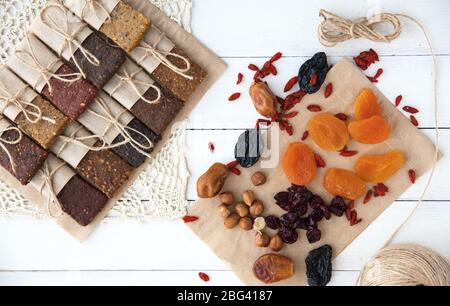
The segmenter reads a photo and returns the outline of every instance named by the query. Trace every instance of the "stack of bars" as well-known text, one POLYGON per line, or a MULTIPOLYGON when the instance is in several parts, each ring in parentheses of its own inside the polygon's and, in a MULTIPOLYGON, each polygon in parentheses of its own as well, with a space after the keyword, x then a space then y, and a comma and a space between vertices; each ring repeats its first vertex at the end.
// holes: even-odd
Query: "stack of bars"
POLYGON ((22 185, 29 185, 47 200, 46 210, 52 217, 69 216, 79 226, 85 227, 92 223, 112 198, 118 194, 136 171, 141 168, 174 119, 194 92, 207 77, 207 73, 195 63, 145 16, 121 0, 50 0, 32 23, 26 36, 11 56, 6 66, 0 67, 0 164, 22 185))

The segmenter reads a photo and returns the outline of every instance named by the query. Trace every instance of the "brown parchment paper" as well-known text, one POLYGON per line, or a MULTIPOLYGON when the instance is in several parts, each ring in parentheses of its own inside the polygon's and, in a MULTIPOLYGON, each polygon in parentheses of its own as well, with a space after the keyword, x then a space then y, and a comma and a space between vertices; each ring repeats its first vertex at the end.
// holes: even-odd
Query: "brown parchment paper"
MULTIPOLYGON (((352 170, 356 160, 364 154, 381 154, 393 149, 398 149, 404 152, 407 164, 385 183, 391 189, 385 197, 373 198, 368 205, 362 205, 362 198, 356 202, 357 215, 364 220, 359 225, 350 227, 346 218, 333 216, 330 221, 319 222, 319 228, 322 232, 322 239, 317 243, 310 245, 307 240, 305 231, 299 230, 299 242, 285 246, 279 253, 294 259, 296 272, 294 277, 276 284, 280 285, 306 285, 305 259, 309 251, 325 244, 332 245, 334 258, 349 244, 411 185, 407 173, 409 169, 415 169, 418 176, 423 175, 432 165, 435 148, 428 138, 409 121, 361 72, 354 64, 344 58, 330 70, 324 84, 333 83, 333 93, 328 99, 324 98, 324 85, 320 91, 312 95, 306 96, 296 108, 301 113, 291 121, 294 127, 294 135, 290 137, 281 131, 279 152, 281 158, 290 142, 299 141, 310 118, 318 113, 307 112, 306 107, 311 104, 320 104, 324 112, 335 114, 341 112, 353 116, 354 101, 364 87, 372 89, 380 102, 383 114, 393 128, 392 136, 384 143, 376 145, 365 145, 350 141, 349 149, 359 151, 358 155, 352 158, 344 158, 334 152, 327 152, 317 147, 310 138, 305 142, 323 157, 329 167, 338 167, 352 170)), ((224 228, 222 218, 217 214, 218 199, 198 200, 189 211, 190 215, 199 216, 200 220, 188 224, 195 234, 207 244, 215 254, 231 267, 232 271, 247 285, 263 285, 252 274, 253 263, 259 256, 271 252, 269 248, 257 248, 254 242, 255 231, 246 232, 237 228, 230 230, 224 228)), ((264 186, 254 187, 250 182, 251 175, 260 168, 260 163, 250 169, 243 169, 241 176, 230 175, 223 190, 233 191, 236 197, 241 197, 243 191, 249 189, 254 190, 256 197, 265 203, 265 216, 272 214, 279 216, 285 213, 274 203, 273 197, 277 192, 286 190, 290 185, 281 168, 260 170, 267 174, 268 181, 264 186)), ((321 184, 325 170, 319 169, 317 177, 308 187, 315 193, 330 201, 332 197, 325 192, 321 184)), ((266 230, 272 236, 276 231, 266 230)))
MULTIPOLYGON (((173 124, 185 120, 193 109, 206 93, 220 77, 226 69, 226 64, 212 52, 201 44, 195 37, 188 33, 155 6, 146 0, 129 0, 128 3, 143 14, 148 17, 174 42, 185 50, 188 56, 202 67, 208 74, 207 78, 197 89, 187 102, 174 120, 173 124)), ((118 192, 116 196, 110 200, 105 208, 92 223, 85 227, 81 226, 72 219, 66 215, 56 220, 68 233, 80 241, 86 240, 89 236, 116 203, 149 163, 150 159, 144 164, 135 171, 128 182, 118 192)), ((47 200, 29 184, 28 186, 21 186, 17 180, 4 169, 0 166, 0 178, 11 187, 17 190, 27 199, 41 208, 45 209, 47 200)), ((154 156, 158 153, 167 141, 171 134, 171 127, 169 127, 162 136, 162 140, 157 144, 151 154, 154 156)))

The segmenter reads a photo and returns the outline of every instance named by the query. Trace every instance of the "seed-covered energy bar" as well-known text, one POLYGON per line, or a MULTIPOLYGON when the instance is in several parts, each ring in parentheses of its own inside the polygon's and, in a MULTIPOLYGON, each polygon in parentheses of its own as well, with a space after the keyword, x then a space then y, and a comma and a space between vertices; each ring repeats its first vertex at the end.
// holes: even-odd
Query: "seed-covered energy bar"
POLYGON ((32 34, 27 34, 25 38, 8 61, 8 65, 18 76, 24 80, 39 93, 45 97, 65 115, 75 121, 82 112, 88 107, 98 93, 98 89, 83 78, 81 74, 76 72, 57 58, 49 49, 32 34))
POLYGON ((17 76, 4 66, 0 68, 0 107, 5 117, 17 124, 20 129, 45 149, 48 149, 54 140, 63 130, 69 119, 59 111, 49 102, 40 96, 17 77, 17 76))
POLYGON ((13 126, 10 121, 3 117, 0 117, 0 164, 18 180, 23 185, 27 185, 41 167, 47 157, 48 153, 24 134, 18 128, 13 126))

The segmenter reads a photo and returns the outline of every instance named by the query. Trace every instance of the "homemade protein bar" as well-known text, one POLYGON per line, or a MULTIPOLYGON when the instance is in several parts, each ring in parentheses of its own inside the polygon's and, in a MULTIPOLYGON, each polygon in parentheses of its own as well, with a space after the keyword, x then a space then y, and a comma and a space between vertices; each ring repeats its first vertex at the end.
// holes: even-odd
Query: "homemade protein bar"
POLYGON ((186 102, 197 88, 207 78, 207 73, 197 64, 190 59, 182 49, 178 47, 156 27, 152 26, 150 30, 145 35, 142 42, 130 53, 130 56, 149 73, 152 78, 161 85, 169 90, 178 98, 186 102))
POLYGON ((7 64, 17 75, 45 97, 65 115, 74 121, 88 107, 98 93, 98 89, 82 78, 81 74, 76 72, 57 58, 48 48, 33 35, 28 33, 24 39, 9 60, 7 64))
POLYGON ((11 125, 11 124, 6 118, 0 118, 0 164, 18 180, 23 185, 27 185, 41 167, 47 157, 48 153, 24 134, 17 128, 11 125))
POLYGON ((20 129, 45 149, 49 148, 56 136, 62 132, 69 119, 59 111, 49 102, 40 96, 23 82, 13 73, 5 67, 0 67, 0 107, 5 117, 17 124, 20 129))
POLYGON ((77 175, 74 175, 58 194, 57 197, 63 211, 70 216, 79 224, 83 226, 89 225, 102 210, 106 206, 108 199, 105 195, 90 185, 77 175))
MULTIPOLYGON (((141 122, 135 118, 126 127, 133 129, 133 130, 129 130, 130 135, 132 136, 135 141, 142 143, 146 143, 148 138, 154 146, 160 141, 161 137, 149 129, 141 122), (147 138, 146 140, 143 136, 136 132, 134 130, 136 130, 145 135, 147 138)), ((146 156, 140 153, 131 143, 127 143, 113 149, 114 152, 125 160, 133 167, 138 167, 145 162, 146 156)), ((119 134, 113 142, 113 144, 119 143, 124 141, 125 139, 123 135, 119 134)), ((145 150, 146 153, 151 153, 153 149, 145 150)))

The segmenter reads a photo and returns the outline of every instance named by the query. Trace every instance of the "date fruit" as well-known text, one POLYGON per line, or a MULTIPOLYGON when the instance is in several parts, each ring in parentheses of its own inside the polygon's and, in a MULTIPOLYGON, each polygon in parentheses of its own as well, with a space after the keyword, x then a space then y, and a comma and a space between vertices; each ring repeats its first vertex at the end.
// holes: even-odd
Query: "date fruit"
POLYGON ((271 253, 263 255, 256 260, 253 266, 253 273, 256 278, 261 281, 267 284, 273 283, 287 279, 294 275, 294 262, 289 258, 285 256, 280 255, 271 253))
POLYGON ((214 163, 197 181, 197 193, 200 198, 212 198, 219 194, 229 174, 229 170, 227 166, 223 164, 219 163, 214 163))
POLYGON ((277 110, 276 108, 277 104, 277 100, 275 96, 266 84, 262 82, 258 82, 260 83, 255 83, 251 85, 249 92, 250 96, 252 99, 255 108, 258 113, 265 117, 270 118, 276 115, 277 110))

